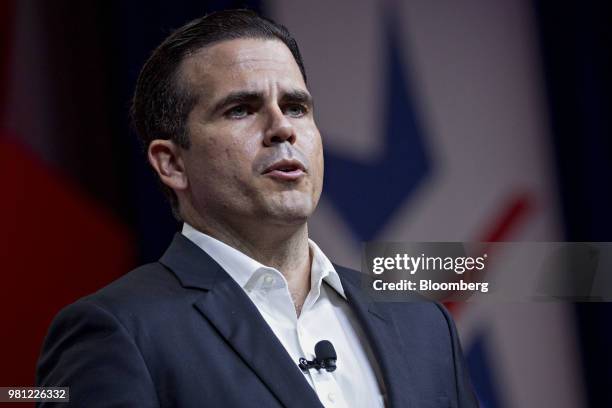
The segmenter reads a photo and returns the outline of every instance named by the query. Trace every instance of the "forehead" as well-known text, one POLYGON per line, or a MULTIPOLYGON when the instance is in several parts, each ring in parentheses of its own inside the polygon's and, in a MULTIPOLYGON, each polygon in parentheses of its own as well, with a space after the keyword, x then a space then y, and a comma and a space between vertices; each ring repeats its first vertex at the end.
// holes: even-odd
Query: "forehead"
POLYGON ((292 54, 285 44, 278 40, 262 39, 236 39, 217 43, 202 49, 185 58, 181 64, 180 73, 185 85, 193 89, 204 92, 211 97, 219 96, 226 93, 241 90, 261 91, 272 88, 291 90, 298 89, 307 90, 298 66, 292 54))

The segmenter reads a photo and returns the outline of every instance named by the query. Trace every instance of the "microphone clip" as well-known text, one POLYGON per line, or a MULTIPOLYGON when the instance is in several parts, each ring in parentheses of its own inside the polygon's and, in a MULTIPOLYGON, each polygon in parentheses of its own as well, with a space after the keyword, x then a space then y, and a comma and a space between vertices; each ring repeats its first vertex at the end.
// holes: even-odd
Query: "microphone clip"
POLYGON ((336 370, 336 359, 332 358, 320 359, 316 358, 310 361, 302 357, 299 360, 299 368, 303 370, 303 371, 307 371, 314 368, 318 370, 324 369, 328 372, 332 372, 336 370))

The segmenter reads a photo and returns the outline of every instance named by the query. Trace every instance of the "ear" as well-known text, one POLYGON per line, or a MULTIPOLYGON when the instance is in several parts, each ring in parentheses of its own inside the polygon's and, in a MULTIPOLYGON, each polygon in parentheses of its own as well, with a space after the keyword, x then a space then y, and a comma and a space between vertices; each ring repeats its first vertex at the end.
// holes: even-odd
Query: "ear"
POLYGON ((188 179, 185 170, 180 147, 170 140, 155 139, 150 144, 148 150, 148 160, 158 175, 160 179, 165 185, 174 190, 185 190, 188 186, 188 179))

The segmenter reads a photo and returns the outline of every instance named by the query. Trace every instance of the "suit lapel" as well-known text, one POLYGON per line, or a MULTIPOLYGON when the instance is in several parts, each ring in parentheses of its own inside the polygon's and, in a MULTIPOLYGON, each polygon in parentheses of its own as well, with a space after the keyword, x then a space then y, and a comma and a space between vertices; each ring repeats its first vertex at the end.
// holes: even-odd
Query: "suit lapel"
POLYGON ((410 372, 410 367, 402 363, 406 360, 400 357, 404 351, 392 314, 379 303, 374 302, 367 298, 362 290, 360 274, 342 267, 334 265, 341 279, 343 287, 349 303, 369 341, 374 357, 380 368, 386 390, 388 407, 397 408, 410 406, 410 399, 415 396, 418 391, 411 388, 411 378, 418 374, 410 372))
POLYGON ((318 398, 298 368, 252 302, 235 281, 207 254, 181 234, 176 234, 173 242, 160 261, 175 273, 184 287, 201 289, 206 292, 195 302, 194 306, 219 332, 223 337, 284 406, 309 408, 322 406, 318 398))

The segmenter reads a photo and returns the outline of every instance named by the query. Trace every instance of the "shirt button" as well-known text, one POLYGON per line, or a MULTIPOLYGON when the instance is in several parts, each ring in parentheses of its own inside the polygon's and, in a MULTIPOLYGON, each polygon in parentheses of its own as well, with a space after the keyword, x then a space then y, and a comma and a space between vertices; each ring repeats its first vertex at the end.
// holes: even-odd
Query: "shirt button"
POLYGON ((274 281, 274 277, 270 275, 266 275, 264 278, 264 283, 268 284, 269 285, 273 283, 274 281))
POLYGON ((332 392, 331 391, 328 395, 328 397, 329 401, 333 403, 334 401, 335 403, 335 398, 336 398, 335 394, 332 392))

